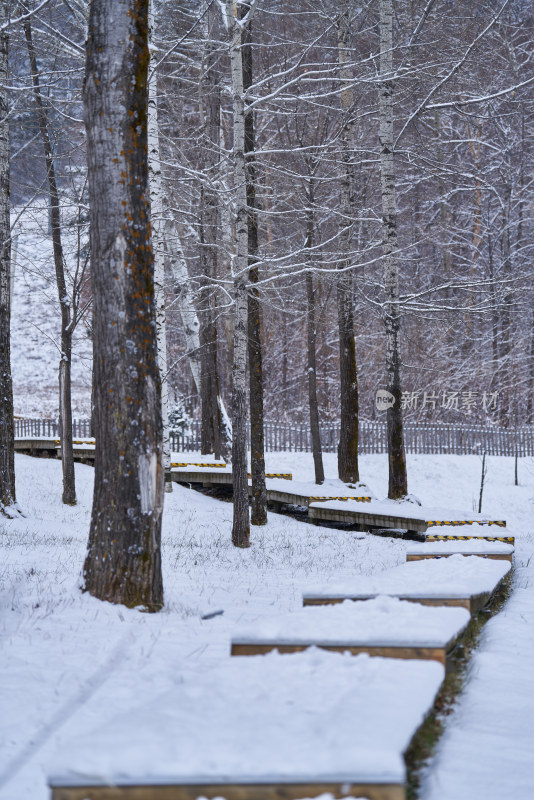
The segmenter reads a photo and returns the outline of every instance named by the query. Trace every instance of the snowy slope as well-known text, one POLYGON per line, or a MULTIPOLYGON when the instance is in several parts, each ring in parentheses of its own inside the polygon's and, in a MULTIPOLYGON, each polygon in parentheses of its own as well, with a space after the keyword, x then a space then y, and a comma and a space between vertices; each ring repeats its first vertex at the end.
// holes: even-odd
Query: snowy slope
MULTIPOLYGON (((47 209, 39 206, 35 203, 19 217, 14 229, 17 253, 12 310, 11 335, 11 355, 15 414, 22 416, 58 416, 58 379, 60 318, 51 240, 47 227, 47 209)), ((73 355, 73 411, 75 416, 87 416, 90 408, 91 358, 92 346, 82 322, 75 333, 73 355)), ((64 243, 68 263, 72 263, 69 253, 72 244, 67 237, 64 243)), ((18 216, 16 208, 12 213, 13 223, 18 216)))

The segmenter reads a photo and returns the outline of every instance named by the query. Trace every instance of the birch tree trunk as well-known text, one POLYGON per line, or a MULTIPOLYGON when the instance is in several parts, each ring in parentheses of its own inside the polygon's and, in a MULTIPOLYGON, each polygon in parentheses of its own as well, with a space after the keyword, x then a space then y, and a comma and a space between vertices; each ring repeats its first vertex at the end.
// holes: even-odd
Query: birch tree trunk
MULTIPOLYGON (((10 353, 11 279, 10 189, 9 146, 8 104, 7 88, 8 84, 8 32, 0 29, 0 513, 10 517, 15 516, 18 512, 15 490, 14 441, 13 398, 10 353)), ((0 27, 8 18, 8 0, 1 0, 0 5, 0 27)))
MULTIPOLYGON (((315 476, 315 482, 320 485, 324 483, 324 471, 320 435, 317 390, 316 341, 316 309, 315 292, 313 284, 313 274, 311 270, 306 273, 307 317, 307 357, 308 379, 308 392, 311 434, 315 476)), ((307 252, 307 260, 311 265, 314 242, 315 220, 314 207, 315 201, 314 182, 312 178, 308 185, 308 195, 307 226, 305 247, 307 252)))
POLYGON ((200 339, 200 324, 194 303, 193 296, 191 291, 189 274, 179 234, 173 219, 169 216, 165 223, 165 242, 167 261, 171 272, 173 288, 176 295, 184 332, 186 347, 186 352, 196 390, 200 398, 201 388, 200 339))
POLYGON ((397 232, 396 185, 394 158, 393 119, 393 4, 392 0, 380 0, 380 76, 379 99, 379 129, 383 242, 385 298, 384 318, 386 333, 386 356, 387 390, 393 395, 394 403, 387 411, 387 422, 389 477, 388 498, 397 499, 407 495, 407 484, 406 461, 403 436, 403 422, 401 406, 401 384, 400 371, 401 363, 399 333, 400 328, 399 279, 397 232))
POLYGON ((248 547, 250 543, 250 527, 248 498, 246 380, 248 302, 247 280, 248 264, 248 225, 245 152, 245 113, 244 104, 241 24, 237 19, 237 8, 232 0, 226 0, 228 27, 230 42, 231 88, 233 104, 233 166, 236 246, 233 263, 234 317, 234 332, 232 418, 233 433, 232 450, 232 467, 234 503, 233 514, 232 543, 238 547, 248 547))
POLYGON ((40 86, 39 74, 32 34, 31 19, 27 18, 24 22, 24 28, 33 85, 33 93, 36 106, 41 138, 43 144, 49 191, 51 228, 55 271, 61 315, 61 330, 59 376, 59 412, 61 447, 63 480, 63 504, 76 505, 75 477, 73 451, 72 426, 71 377, 73 324, 72 307, 67 292, 64 257, 62 243, 59 193, 57 186, 54 159, 49 133, 48 117, 44 104, 40 86))
MULTIPOLYGON (((169 408, 166 323, 165 277, 165 253, 163 229, 163 215, 164 211, 163 194, 163 183, 161 169, 157 97, 158 85, 156 68, 149 71, 147 132, 148 142, 148 160, 151 212, 152 245, 154 257, 154 280, 158 358, 158 364, 161 381, 161 395, 163 442, 163 465, 165 477, 165 490, 172 493, 171 466, 171 454, 169 428, 169 408)), ((154 25, 153 2, 149 0, 149 43, 152 44, 154 25)))
POLYGON ((92 276, 94 299, 94 348, 98 434, 95 463, 95 484, 89 541, 84 567, 85 589, 100 599, 155 611, 163 606, 160 541, 164 485, 162 447, 161 392, 158 364, 147 155, 148 0, 91 0, 84 91, 84 112, 87 140, 91 232, 92 276))
MULTIPOLYGON (((186 352, 197 394, 201 397, 200 323, 191 290, 189 274, 177 226, 172 218, 168 217, 165 223, 165 242, 167 261, 170 271, 182 322, 186 344, 186 352)), ((231 452, 232 434, 231 425, 223 399, 219 393, 217 400, 218 410, 220 419, 221 447, 221 456, 228 460, 231 452)))
MULTIPOLYGON (((258 526, 267 524, 267 496, 265 474, 264 417, 263 372, 261 334, 261 306, 257 284, 259 279, 258 260, 258 221, 256 207, 256 172, 254 160, 255 144, 254 111, 245 109, 245 144, 247 183, 246 189, 248 213, 248 261, 249 265, 248 324, 249 392, 251 455, 251 473, 252 495, 251 523, 258 526)), ((253 72, 253 63, 251 39, 251 23, 249 22, 242 35, 243 89, 245 93, 252 87, 253 72)), ((242 5, 242 14, 246 11, 250 12, 250 6, 242 5)))
POLYGON ((350 1, 345 0, 338 24, 338 61, 340 68, 340 76, 344 84, 340 94, 341 108, 344 115, 342 144, 343 176, 341 182, 341 208, 343 229, 340 236, 342 256, 339 267, 345 270, 339 275, 337 283, 337 299, 340 365, 340 438, 338 448, 338 476, 344 482, 359 482, 358 452, 359 406, 355 340, 354 336, 353 281, 352 273, 346 270, 351 266, 351 258, 350 254, 354 221, 356 216, 355 190, 352 161, 354 149, 353 124, 351 118, 354 102, 353 93, 350 83, 353 76, 348 65, 350 29, 350 1))

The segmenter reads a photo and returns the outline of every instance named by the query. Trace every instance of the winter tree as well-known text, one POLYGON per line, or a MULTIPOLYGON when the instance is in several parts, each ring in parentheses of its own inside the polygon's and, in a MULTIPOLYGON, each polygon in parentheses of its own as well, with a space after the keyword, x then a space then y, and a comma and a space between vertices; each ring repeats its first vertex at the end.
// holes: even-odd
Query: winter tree
POLYGON ((8 516, 13 516, 18 513, 15 490, 14 441, 13 400, 10 352, 11 282, 10 189, 8 103, 7 87, 8 83, 8 35, 7 28, 9 13, 10 0, 1 0, 0 5, 0 512, 8 516))
POLYGON ((101 599, 156 611, 163 605, 160 543, 164 485, 162 444, 161 391, 158 363, 147 156, 148 44, 148 0, 93 0, 90 7, 84 98, 91 220, 91 250, 94 303, 94 357, 95 361, 97 441, 93 506, 88 548, 84 566, 85 590, 101 599))

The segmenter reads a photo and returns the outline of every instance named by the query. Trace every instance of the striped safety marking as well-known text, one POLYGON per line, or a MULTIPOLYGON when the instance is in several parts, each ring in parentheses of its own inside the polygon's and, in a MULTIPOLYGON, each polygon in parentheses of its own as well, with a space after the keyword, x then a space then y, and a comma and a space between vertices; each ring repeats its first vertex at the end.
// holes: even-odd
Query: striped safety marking
MULTIPOLYGON (((73 444, 74 446, 85 445, 95 445, 95 441, 94 439, 84 440, 75 439, 73 440, 73 444)), ((54 442, 55 442, 56 446, 60 446, 61 444, 61 440, 55 438, 54 442)))
POLYGON ((310 502, 318 502, 334 500, 338 500, 345 501, 352 500, 360 502, 371 502, 371 497, 366 496, 358 497, 352 496, 348 497, 348 496, 343 497, 339 496, 328 496, 330 497, 322 496, 318 496, 314 497, 312 496, 308 498, 310 502))
MULTIPOLYGON (((79 447, 84 444, 90 444, 93 448, 95 444, 95 439, 89 439, 86 441, 83 439, 73 439, 72 443, 73 447, 79 447)), ((54 439, 56 447, 61 447, 61 439, 54 439)))
MULTIPOLYGON (((265 478, 280 478, 290 480, 292 480, 292 473, 265 473, 265 478)), ((249 472, 248 476, 250 479, 251 475, 249 472)))
POLYGON ((171 468, 192 466, 201 467, 226 468, 224 467, 228 466, 224 463, 211 463, 189 462, 171 462, 171 468))
POLYGON ((496 537, 490 536, 476 536, 444 535, 429 535, 425 537, 425 543, 443 541, 456 541, 481 540, 489 542, 502 542, 514 545, 515 543, 515 537, 511 536, 496 537))
POLYGON ((437 521, 426 521, 428 527, 437 526, 453 526, 472 525, 477 524, 482 526, 485 525, 491 526, 494 525, 501 527, 506 527, 506 521, 490 521, 468 520, 441 520, 437 521))

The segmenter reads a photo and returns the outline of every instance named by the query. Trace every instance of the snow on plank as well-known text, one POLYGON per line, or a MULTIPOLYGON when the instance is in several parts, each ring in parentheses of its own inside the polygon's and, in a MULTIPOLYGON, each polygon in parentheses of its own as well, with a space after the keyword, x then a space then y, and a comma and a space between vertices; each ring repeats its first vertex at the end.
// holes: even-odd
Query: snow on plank
POLYGON ((413 503, 386 500, 382 501, 373 501, 363 509, 355 508, 337 500, 329 500, 321 503, 311 503, 309 509, 309 519, 332 521, 384 529, 403 529, 423 534, 429 527, 455 526, 482 526, 480 525, 506 527, 506 520, 493 520, 484 515, 447 509, 419 506, 413 503))
POLYGON ((403 755, 434 701, 444 676, 443 666, 435 661, 403 661, 310 650, 303 653, 281 656, 275 652, 261 657, 228 659, 206 673, 182 670, 175 688, 151 702, 128 710, 124 715, 63 747, 50 771, 53 800, 138 800, 147 796, 154 800, 194 800, 198 797, 223 797, 229 800, 276 800, 318 796, 326 792, 380 800, 404 800, 405 770, 403 755))
POLYGON ((267 494, 269 502, 279 508, 283 505, 306 507, 311 503, 320 502, 336 499, 343 502, 350 500, 358 502, 370 502, 373 498, 373 494, 367 485, 361 484, 349 487, 338 479, 328 479, 320 486, 310 481, 292 481, 290 488, 280 480, 270 480, 267 484, 267 494))
POLYGON ((39 454, 42 452, 55 458, 56 454, 56 442, 55 438, 45 437, 16 437, 14 441, 14 447, 15 451, 25 453, 30 455, 39 454))
POLYGON ((406 794, 403 785, 373 784, 372 794, 367 794, 368 786, 352 783, 337 784, 283 783, 274 784, 264 783, 253 784, 249 783, 231 784, 227 782, 215 784, 163 785, 158 784, 131 786, 94 786, 83 788, 76 786, 52 786, 52 800, 207 800, 211 799, 216 800, 405 800, 406 794), (346 791, 352 791, 351 797, 344 796, 346 791))
MULTIPOLYGON (((95 459, 96 447, 94 443, 93 444, 73 445, 73 457, 75 461, 92 464, 95 459)), ((62 457, 62 451, 60 446, 57 446, 56 450, 58 459, 62 457)))
POLYGON ((475 556, 464 556, 457 554, 445 559, 428 559, 403 564, 372 576, 357 576, 350 585, 312 587, 303 594, 303 605, 319 605, 340 603, 346 600, 360 601, 381 595, 387 595, 429 606, 462 606, 472 614, 484 607, 509 572, 511 565, 508 561, 481 559, 475 556))
POLYGON ((282 653, 298 652, 313 646, 328 650, 347 652, 356 655, 363 653, 390 658, 415 659, 434 659, 446 666, 447 657, 470 620, 470 613, 465 608, 432 608, 400 600, 394 597, 381 596, 361 603, 346 602, 336 605, 305 608, 298 612, 279 617, 261 619, 252 626, 242 627, 232 638, 231 655, 258 655, 275 649, 282 653))
POLYGON ((447 557, 457 554, 465 556, 477 556, 492 559, 512 561, 514 550, 513 545, 497 541, 489 541, 483 538, 476 539, 452 539, 425 543, 409 547, 406 553, 406 561, 411 562, 426 559, 433 559, 447 557))
POLYGON ((365 528, 401 529, 423 534, 427 528, 427 522, 417 514, 419 507, 413 504, 392 504, 384 502, 372 501, 366 503, 364 508, 338 500, 328 500, 309 503, 308 516, 312 521, 326 521, 358 525, 365 528))
MULTIPOLYGON (((200 483, 206 486, 221 484, 232 485, 233 481, 232 470, 231 465, 222 465, 211 463, 203 463, 205 464, 189 465, 171 465, 171 478, 174 482, 181 483, 200 483)), ((266 473, 266 479, 273 478, 286 482, 292 480, 292 473, 266 473)), ((250 481, 251 476, 249 473, 248 477, 250 481)))
POLYGON ((194 466, 189 465, 181 467, 175 466, 171 467, 171 481, 178 483, 197 483, 208 487, 214 485, 232 485, 232 469, 231 465, 225 465, 221 467, 211 463, 203 466, 198 465, 194 466))

